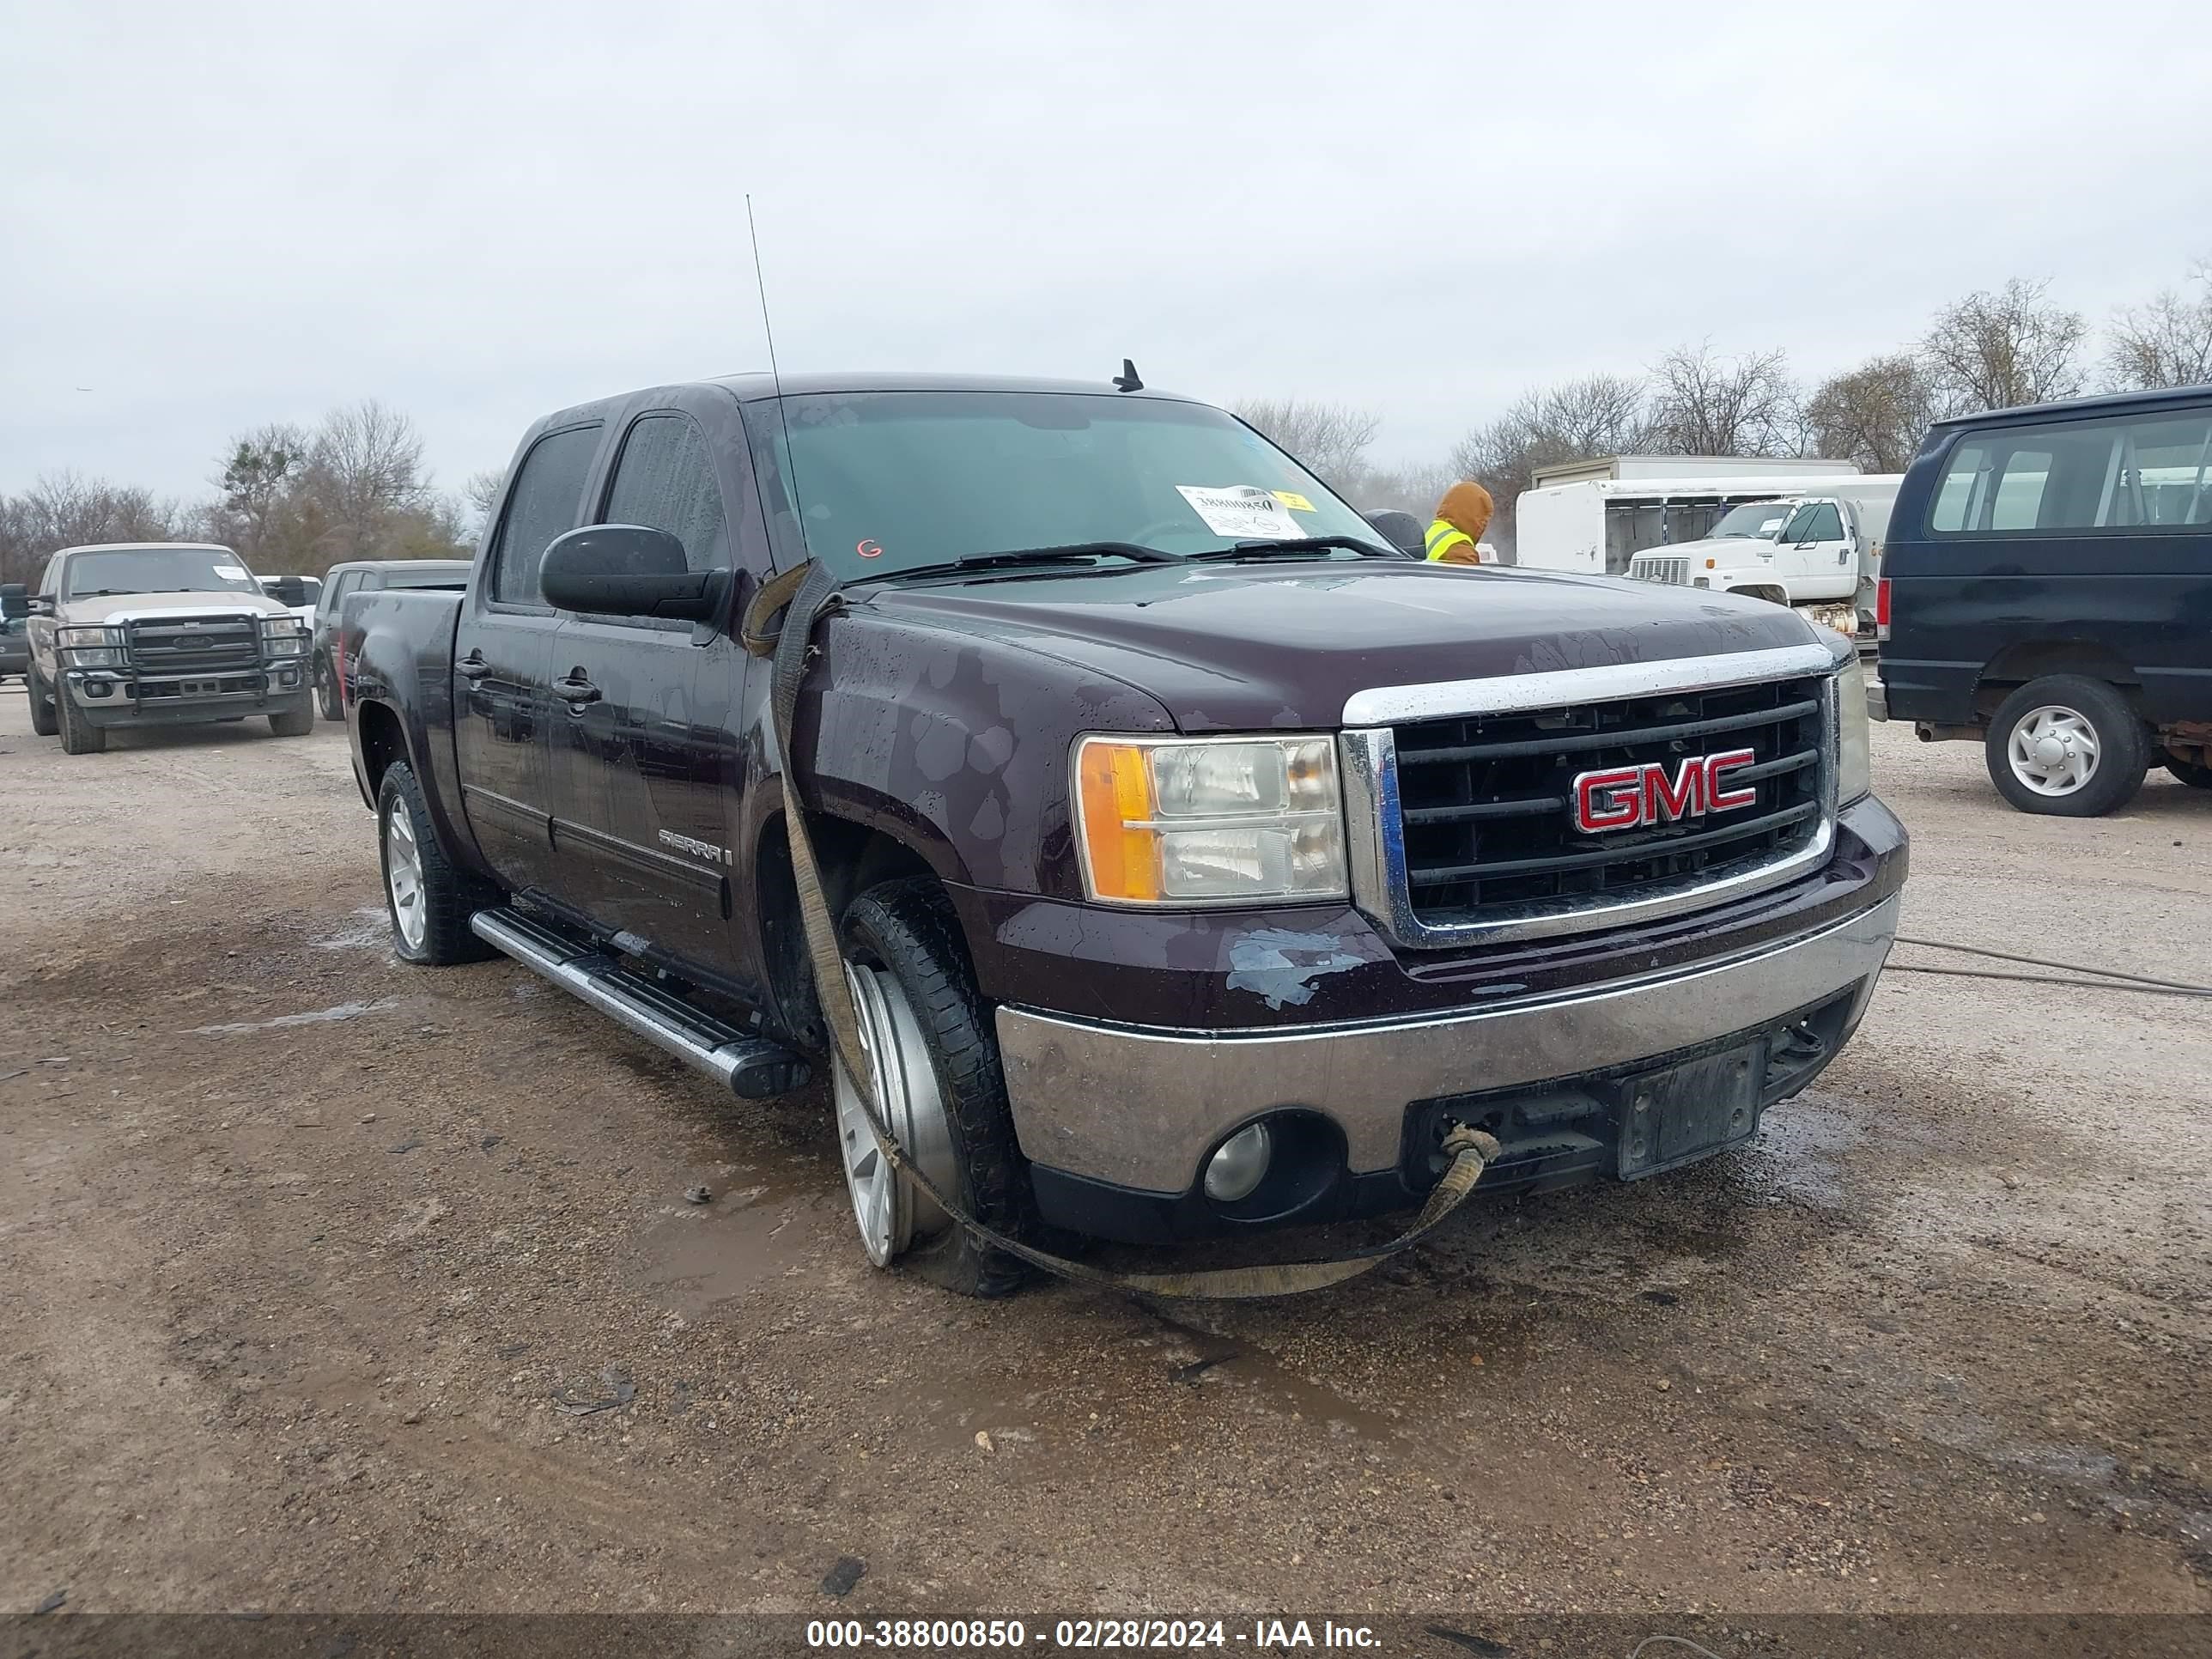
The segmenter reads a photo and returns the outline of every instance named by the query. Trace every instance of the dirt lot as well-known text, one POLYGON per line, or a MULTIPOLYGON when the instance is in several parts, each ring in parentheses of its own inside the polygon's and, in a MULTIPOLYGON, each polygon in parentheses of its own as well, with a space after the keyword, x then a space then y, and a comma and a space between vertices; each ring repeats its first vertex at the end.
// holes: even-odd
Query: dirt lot
MULTIPOLYGON (((1856 1048, 1747 1151, 1675 1176, 1469 1209, 1440 1243, 1352 1287, 1283 1304, 1158 1308, 1054 1284, 983 1305, 869 1269, 851 1237, 823 1097, 740 1107, 507 963, 431 973, 398 966, 385 949, 372 837, 336 728, 276 741, 259 725, 117 741, 108 755, 74 759, 29 733, 20 685, 0 693, 0 1609, 27 1609, 65 1588, 70 1608, 998 1610, 1469 1609, 2212 1609, 2211 1022, 2202 1002, 1893 973, 1856 1048), (635 1390, 620 1409, 571 1416, 552 1394, 605 1396, 635 1390), (842 1603, 818 1587, 841 1556, 866 1565, 842 1603)), ((1974 750, 1877 730, 1877 782, 1916 834, 1907 931, 2212 983, 2212 796, 2156 779, 2124 817, 2084 824, 2016 816, 1992 795, 1974 750)))

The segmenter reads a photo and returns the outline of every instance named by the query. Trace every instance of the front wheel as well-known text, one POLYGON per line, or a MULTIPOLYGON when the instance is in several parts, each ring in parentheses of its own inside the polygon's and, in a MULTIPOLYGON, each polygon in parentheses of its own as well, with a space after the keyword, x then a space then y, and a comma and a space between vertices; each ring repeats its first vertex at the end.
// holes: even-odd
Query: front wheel
POLYGON ((2014 691, 1999 707, 1985 740, 1985 762, 1995 787, 2017 810, 2038 814, 2085 817, 2106 815, 2126 804, 2139 791, 2150 761, 2148 734, 2142 721, 2113 685, 2082 676, 2058 675, 2033 681, 2014 691))
MULTIPOLYGON (((1033 1231, 1034 1204, 1007 1102, 990 1011, 975 986, 967 950, 950 902, 934 882, 924 878, 885 883, 862 894, 848 908, 842 927, 844 954, 879 1108, 894 1137, 942 1191, 993 1230, 1016 1238, 1033 1231)), ((947 1289, 979 1297, 1009 1294, 1022 1282, 1020 1262, 981 1243, 949 1218, 915 1179, 882 1158, 854 1082, 840 1061, 834 1079, 841 1158, 863 1249, 878 1267, 900 1261, 947 1289)))
POLYGON ((58 733, 58 712, 53 693, 44 683, 35 671, 32 670, 26 674, 27 692, 30 707, 30 720, 33 734, 44 737, 53 737, 58 733))
POLYGON ((454 866, 438 843, 420 787, 405 762, 398 762, 386 769, 378 791, 378 819, 382 870, 395 953, 410 964, 440 966, 489 957, 495 952, 472 933, 468 923, 474 911, 498 903, 498 894, 478 878, 454 866))
POLYGON ((64 753, 73 756, 101 753, 106 750, 107 730, 94 724, 64 688, 57 688, 53 700, 64 753))
POLYGON ((321 717, 325 721, 337 722, 344 719, 344 711, 331 664, 326 658, 318 658, 314 669, 314 681, 317 702, 321 717))
POLYGON ((312 707, 303 706, 298 708, 270 714, 268 718, 272 735, 282 738, 301 737, 312 734, 315 725, 315 712, 312 707))

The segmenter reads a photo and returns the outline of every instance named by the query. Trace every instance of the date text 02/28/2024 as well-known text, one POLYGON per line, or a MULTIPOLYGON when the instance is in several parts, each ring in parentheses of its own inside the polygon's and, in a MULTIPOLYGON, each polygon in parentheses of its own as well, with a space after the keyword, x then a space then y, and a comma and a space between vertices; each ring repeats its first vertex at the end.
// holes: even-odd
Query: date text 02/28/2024
POLYGON ((1016 1620, 813 1620, 806 1628, 807 1646, 818 1650, 901 1649, 923 1651, 1018 1650, 1031 1645, 1066 1650, 1175 1650, 1251 1647, 1263 1649, 1372 1649, 1379 1643, 1370 1626, 1323 1620, 1259 1619, 1247 1630, 1231 1628, 1220 1619, 1086 1619, 1054 1620, 1048 1640, 1046 1629, 1016 1620))

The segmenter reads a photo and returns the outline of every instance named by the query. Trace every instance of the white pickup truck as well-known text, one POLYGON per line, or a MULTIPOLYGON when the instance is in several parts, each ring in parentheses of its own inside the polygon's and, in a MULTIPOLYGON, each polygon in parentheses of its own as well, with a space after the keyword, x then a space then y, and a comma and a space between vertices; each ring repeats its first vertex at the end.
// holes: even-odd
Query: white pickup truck
POLYGON ((1627 574, 1632 579, 1742 594, 1804 609, 1817 621, 1850 635, 1872 623, 1882 539, 1899 479, 1886 475, 1835 480, 1820 492, 1735 506, 1716 523, 1706 538, 1642 550, 1632 556, 1627 574))

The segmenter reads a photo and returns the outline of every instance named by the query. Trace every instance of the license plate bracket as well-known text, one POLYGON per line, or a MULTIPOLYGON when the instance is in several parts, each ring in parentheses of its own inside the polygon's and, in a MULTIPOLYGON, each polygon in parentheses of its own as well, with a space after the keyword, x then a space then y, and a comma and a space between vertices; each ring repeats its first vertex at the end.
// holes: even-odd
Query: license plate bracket
POLYGON ((1752 1139, 1756 1134, 1769 1046, 1764 1036, 1729 1049, 1621 1079, 1618 1085, 1618 1173, 1622 1180, 1636 1179, 1689 1163, 1752 1139))

